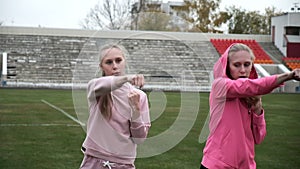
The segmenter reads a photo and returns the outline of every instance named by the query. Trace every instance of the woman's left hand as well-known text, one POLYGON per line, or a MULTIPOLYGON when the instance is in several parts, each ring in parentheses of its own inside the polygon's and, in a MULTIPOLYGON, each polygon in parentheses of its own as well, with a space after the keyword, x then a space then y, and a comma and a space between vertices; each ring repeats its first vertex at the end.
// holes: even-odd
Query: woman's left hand
POLYGON ((140 115, 140 96, 138 92, 132 91, 128 94, 129 103, 133 110, 132 119, 137 119, 140 115))
POLYGON ((246 102, 250 105, 251 105, 251 110, 253 111, 258 115, 260 115, 262 112, 262 105, 261 96, 253 96, 255 97, 250 97, 246 98, 246 102))

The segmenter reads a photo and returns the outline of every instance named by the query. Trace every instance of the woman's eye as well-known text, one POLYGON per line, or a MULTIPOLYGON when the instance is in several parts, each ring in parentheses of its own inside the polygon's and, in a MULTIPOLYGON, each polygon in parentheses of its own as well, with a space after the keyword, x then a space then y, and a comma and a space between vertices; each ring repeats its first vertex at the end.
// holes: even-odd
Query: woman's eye
POLYGON ((116 59, 116 63, 118 63, 122 62, 122 59, 120 58, 118 59, 116 59))
POLYGON ((236 67, 239 67, 240 65, 241 64, 237 63, 233 65, 236 67))
POLYGON ((110 65, 110 64, 114 63, 110 60, 108 60, 104 63, 110 65))
POLYGON ((248 63, 245 63, 244 66, 246 67, 248 67, 252 64, 248 63))

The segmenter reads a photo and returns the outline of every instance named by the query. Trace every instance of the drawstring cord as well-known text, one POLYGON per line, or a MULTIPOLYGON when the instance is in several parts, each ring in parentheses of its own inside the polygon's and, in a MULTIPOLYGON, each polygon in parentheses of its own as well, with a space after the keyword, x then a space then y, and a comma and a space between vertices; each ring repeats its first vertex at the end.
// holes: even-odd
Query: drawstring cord
POLYGON ((102 162, 104 167, 108 167, 108 169, 112 169, 112 168, 114 164, 115 163, 111 163, 108 161, 104 161, 106 162, 102 162))

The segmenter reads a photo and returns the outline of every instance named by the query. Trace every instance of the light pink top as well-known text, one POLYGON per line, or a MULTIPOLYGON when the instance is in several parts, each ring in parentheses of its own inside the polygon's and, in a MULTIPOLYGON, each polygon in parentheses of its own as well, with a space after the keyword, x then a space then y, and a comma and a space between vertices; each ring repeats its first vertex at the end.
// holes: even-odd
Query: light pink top
POLYGON ((212 85, 212 90, 210 94, 210 120, 209 124, 210 132, 206 145, 203 151, 203 158, 201 163, 208 168, 213 169, 224 169, 228 168, 249 169, 256 169, 256 164, 254 158, 255 154, 254 145, 262 142, 266 134, 266 125, 264 117, 264 111, 262 115, 257 115, 249 109, 243 98, 252 96, 263 95, 271 92, 274 88, 278 87, 276 83, 277 76, 272 76, 256 79, 257 75, 254 66, 252 68, 251 73, 249 78, 242 78, 235 80, 228 78, 226 74, 226 69, 229 47, 225 53, 220 57, 214 67, 214 77, 215 79, 212 85))
POLYGON ((115 80, 114 76, 107 76, 91 80, 88 84, 88 101, 90 113, 87 126, 87 135, 82 147, 86 148, 85 153, 89 155, 113 162, 125 164, 133 164, 136 156, 136 146, 144 141, 147 136, 150 125, 148 101, 146 94, 142 91, 133 87, 130 83, 125 83, 121 86, 116 86, 115 80), (99 105, 99 98, 106 93, 111 92, 113 102, 112 111, 112 115, 110 120, 105 119, 100 112, 99 105), (141 116, 134 121, 131 120, 132 114, 132 110, 129 104, 128 95, 131 90, 137 91, 140 95, 140 102, 141 116))

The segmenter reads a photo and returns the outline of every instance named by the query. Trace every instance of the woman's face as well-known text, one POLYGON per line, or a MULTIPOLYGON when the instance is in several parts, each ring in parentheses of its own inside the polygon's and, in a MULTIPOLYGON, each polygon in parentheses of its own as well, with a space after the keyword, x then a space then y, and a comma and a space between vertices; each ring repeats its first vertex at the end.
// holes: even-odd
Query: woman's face
POLYGON ((100 66, 106 77, 107 76, 117 76, 124 75, 125 73, 125 68, 126 64, 125 59, 121 50, 117 48, 111 48, 104 51, 102 51, 106 54, 102 60, 102 61, 99 66, 100 66))
POLYGON ((231 54, 231 55, 229 58, 229 68, 231 76, 231 77, 235 80, 239 78, 249 78, 252 67, 253 61, 249 52, 245 51, 239 51, 231 54))

